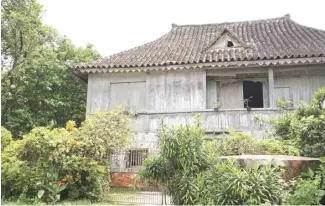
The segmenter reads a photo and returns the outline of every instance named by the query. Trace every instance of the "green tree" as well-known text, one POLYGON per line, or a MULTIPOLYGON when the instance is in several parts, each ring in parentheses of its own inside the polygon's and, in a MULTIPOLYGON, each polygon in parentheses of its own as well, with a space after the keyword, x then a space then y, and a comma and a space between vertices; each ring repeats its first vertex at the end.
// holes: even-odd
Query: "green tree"
POLYGON ((74 63, 89 61, 97 59, 101 56, 89 44, 84 48, 77 47, 72 44, 70 40, 65 37, 59 36, 55 30, 42 23, 41 16, 43 12, 42 7, 36 0, 3 0, 1 3, 1 41, 2 71, 1 112, 2 124, 12 133, 14 137, 20 137, 31 129, 36 126, 44 126, 48 125, 63 126, 67 120, 72 119, 79 123, 84 119, 85 113, 86 89, 86 84, 71 74, 68 68, 74 63))
POLYGON ((11 84, 14 84, 15 74, 26 61, 28 58, 38 54, 38 50, 44 43, 52 41, 52 29, 47 26, 42 24, 41 18, 42 12, 42 6, 34 0, 3 0, 1 3, 1 57, 2 55, 1 64, 2 68, 8 71, 6 76, 10 77, 11 84))
POLYGON ((47 45, 40 49, 38 55, 28 59, 24 65, 20 69, 17 76, 15 78, 16 86, 13 90, 10 86, 11 83, 10 78, 5 78, 2 82, 2 124, 13 133, 14 136, 20 136, 36 126, 45 126, 51 124, 57 126, 63 126, 67 120, 72 119, 79 123, 85 118, 86 90, 86 84, 72 74, 68 68, 72 63, 77 63, 83 61, 88 61, 99 58, 99 54, 89 45, 85 48, 80 48, 75 46, 65 37, 57 37, 55 44, 47 45))

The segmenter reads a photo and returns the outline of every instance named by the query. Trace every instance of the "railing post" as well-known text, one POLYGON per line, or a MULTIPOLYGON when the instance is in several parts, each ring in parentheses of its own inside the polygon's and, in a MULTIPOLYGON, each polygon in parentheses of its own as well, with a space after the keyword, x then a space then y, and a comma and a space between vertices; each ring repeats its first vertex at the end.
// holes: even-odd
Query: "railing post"
POLYGON ((164 193, 165 195, 164 191, 163 189, 161 195, 162 193, 161 197, 162 195, 162 204, 160 205, 164 205, 164 193))

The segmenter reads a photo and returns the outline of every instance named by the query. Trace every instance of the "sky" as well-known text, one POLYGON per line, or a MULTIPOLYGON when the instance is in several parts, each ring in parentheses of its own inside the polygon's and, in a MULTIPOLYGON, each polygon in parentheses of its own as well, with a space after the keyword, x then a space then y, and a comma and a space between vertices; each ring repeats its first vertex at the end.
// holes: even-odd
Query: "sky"
POLYGON ((325 0, 270 0, 268 1, 260 0, 157 0, 38 0, 44 7, 43 22, 53 27, 58 30, 60 34, 65 35, 71 39, 73 43, 79 46, 84 46, 88 43, 93 44, 95 48, 104 57, 147 43, 156 39, 170 31, 172 22, 179 25, 186 24, 197 24, 216 23, 251 20, 272 18, 279 17, 289 14, 294 21, 307 26, 325 30, 325 0))

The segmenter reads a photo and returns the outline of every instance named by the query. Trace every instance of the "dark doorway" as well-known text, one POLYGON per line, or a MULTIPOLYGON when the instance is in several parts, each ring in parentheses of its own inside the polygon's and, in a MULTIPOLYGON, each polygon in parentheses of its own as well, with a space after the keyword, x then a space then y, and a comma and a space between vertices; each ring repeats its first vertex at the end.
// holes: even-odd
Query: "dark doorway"
POLYGON ((263 108, 263 87, 261 82, 245 81, 243 81, 243 90, 244 100, 246 100, 244 104, 245 109, 247 106, 251 108, 263 108))

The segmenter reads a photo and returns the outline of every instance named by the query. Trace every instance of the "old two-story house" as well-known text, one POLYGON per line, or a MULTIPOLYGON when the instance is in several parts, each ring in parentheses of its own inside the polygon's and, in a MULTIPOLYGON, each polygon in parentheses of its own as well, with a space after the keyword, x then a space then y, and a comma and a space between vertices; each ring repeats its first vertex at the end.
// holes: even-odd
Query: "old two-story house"
POLYGON ((138 114, 134 119, 135 138, 130 142, 130 152, 119 163, 119 169, 129 169, 142 164, 142 156, 155 152, 157 143, 156 131, 162 114, 166 124, 186 124, 192 121, 195 114, 200 113, 207 134, 224 132, 230 127, 247 132, 251 132, 258 129, 253 120, 253 115, 259 115, 263 118, 273 117, 277 115, 276 102, 278 98, 292 101, 295 108, 301 101, 310 101, 314 92, 319 88, 325 86, 325 31, 301 25, 287 15, 283 17, 261 20, 214 24, 192 25, 173 25, 170 31, 158 39, 143 45, 93 62, 76 65, 72 70, 74 74, 88 82, 87 115, 112 109, 118 104, 127 105, 138 114))

